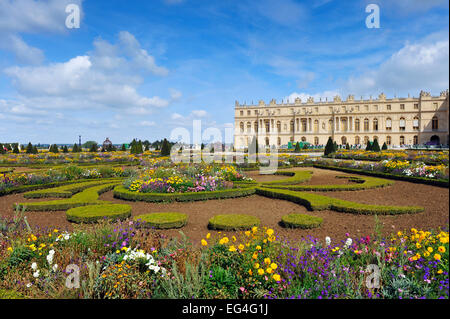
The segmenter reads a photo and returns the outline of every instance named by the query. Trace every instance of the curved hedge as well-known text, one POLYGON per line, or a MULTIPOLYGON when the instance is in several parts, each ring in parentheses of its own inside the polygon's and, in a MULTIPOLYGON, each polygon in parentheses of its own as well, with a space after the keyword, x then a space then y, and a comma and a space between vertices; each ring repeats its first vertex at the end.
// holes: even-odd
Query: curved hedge
POLYGON ((287 190, 263 188, 257 188, 256 193, 263 196, 286 200, 305 206, 309 210, 324 210, 328 209, 341 212, 356 214, 372 214, 389 215, 415 213, 424 211, 424 207, 414 206, 387 206, 363 204, 324 196, 311 193, 287 190))
POLYGON ((131 206, 124 204, 102 204, 98 205, 92 205, 73 208, 69 209, 66 213, 66 217, 68 221, 78 223, 94 223, 101 219, 106 218, 112 220, 123 220, 131 216, 131 206))
POLYGON ((70 198, 58 200, 36 202, 26 203, 18 203, 19 209, 26 207, 26 211, 48 211, 65 210, 76 207, 90 205, 102 204, 109 203, 108 201, 104 201, 98 200, 99 195, 103 193, 113 189, 119 182, 117 182, 90 187, 81 192, 76 194, 70 198))
POLYGON ((374 177, 342 176, 335 176, 338 178, 346 178, 354 182, 354 184, 318 185, 279 185, 281 186, 264 185, 265 187, 270 188, 285 189, 295 191, 352 191, 368 189, 379 188, 393 185, 395 182, 391 181, 374 177))
POLYGON ((220 199, 241 197, 251 195, 255 193, 255 187, 247 187, 228 189, 216 191, 193 192, 185 193, 142 193, 129 191, 121 185, 114 188, 114 197, 116 198, 133 201, 157 202, 176 201, 195 201, 213 199, 220 199))
POLYGON ((289 214, 282 217, 281 223, 284 227, 289 228, 294 228, 309 229, 318 227, 322 224, 323 220, 322 218, 314 216, 312 216, 304 214, 292 213, 293 214, 289 214))
POLYGON ((208 227, 211 229, 220 230, 245 230, 250 229, 255 226, 259 226, 260 221, 257 217, 249 215, 237 214, 227 214, 225 215, 217 215, 211 218, 209 221, 208 227))
POLYGON ((166 212, 164 213, 154 213, 139 215, 132 218, 136 221, 142 221, 141 227, 154 228, 161 229, 180 228, 186 225, 187 221, 187 215, 182 213, 172 212, 166 212))
POLYGON ((299 184, 310 180, 312 176, 312 171, 281 171, 274 174, 275 175, 281 175, 292 176, 290 177, 285 179, 272 181, 268 182, 263 182, 259 184, 264 185, 288 185, 299 184))

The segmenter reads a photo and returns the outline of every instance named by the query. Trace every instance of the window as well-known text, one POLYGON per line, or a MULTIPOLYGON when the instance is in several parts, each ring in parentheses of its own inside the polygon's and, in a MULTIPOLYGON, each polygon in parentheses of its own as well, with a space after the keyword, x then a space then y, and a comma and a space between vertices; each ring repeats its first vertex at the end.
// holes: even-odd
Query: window
POLYGON ((386 136, 386 143, 387 145, 391 145, 391 136, 386 136))
POLYGON ((404 118, 402 117, 401 116, 399 123, 399 127, 400 131, 405 131, 406 123, 404 118))
POLYGON ((400 104, 400 110, 405 110, 405 104, 400 104))
POLYGON ((251 111, 249 109, 247 112, 248 117, 249 116, 251 115, 251 111))
POLYGON ((243 116, 244 114, 244 112, 242 111, 240 111, 240 116, 243 116))
POLYGON ((314 137, 314 145, 318 145, 319 143, 319 138, 318 137, 314 137))
MULTIPOLYGON (((355 119, 355 131, 360 131, 360 121, 359 119, 355 119)), ((357 144, 359 144, 358 142, 357 144)))
POLYGON ((355 139, 355 144, 358 145, 360 144, 360 140, 359 136, 356 136, 355 139))
POLYGON ((374 120, 373 118, 373 131, 378 131, 378 121, 376 117, 374 120))
POLYGON ((247 122, 247 133, 250 133, 251 131, 251 123, 249 122, 247 122))
POLYGON ((240 122, 240 132, 243 133, 244 131, 244 123, 242 122, 240 122))
POLYGON ((369 137, 368 136, 364 136, 364 144, 367 145, 369 141, 369 137))
POLYGON ((316 132, 316 134, 319 130, 319 122, 320 121, 316 120, 314 122, 314 132, 316 132))
POLYGON ((333 120, 330 119, 328 123, 328 131, 331 132, 332 130, 333 124, 333 120))
POLYGON ((405 143, 405 137, 404 136, 400 136, 400 145, 404 145, 405 143))
POLYGON ((419 144, 418 141, 418 137, 419 136, 415 135, 413 137, 413 144, 415 145, 419 144))
POLYGON ((374 105, 374 111, 378 111, 378 105, 374 105))
POLYGON ((414 104, 414 109, 419 109, 419 104, 417 103, 414 104))
POLYGON ((294 122, 292 119, 290 122, 290 131, 293 132, 294 132, 294 122))
POLYGON ((391 106, 389 103, 386 107, 387 110, 391 110, 391 106))
POLYGON ((341 143, 342 145, 346 145, 347 143, 347 139, 344 135, 341 139, 341 143))
POLYGON ((413 129, 415 130, 419 130, 419 119, 418 117, 414 117, 413 120, 413 129))
POLYGON ((432 119, 432 130, 438 130, 438 119, 435 115, 432 119))
POLYGON ((254 130, 257 134, 258 130, 258 122, 255 121, 254 124, 254 130))
POLYGON ((364 106, 365 110, 365 111, 369 111, 369 106, 367 105, 364 106))
POLYGON ((254 112, 255 115, 258 115, 258 111, 256 109, 254 112))
POLYGON ((364 121, 364 131, 369 131, 369 119, 366 118, 364 121))
POLYGON ((361 110, 360 109, 358 104, 356 107, 355 105, 355 110, 357 111, 361 110))
POLYGON ((281 122, 279 121, 277 121, 277 132, 281 132, 281 122))
POLYGON ((387 131, 391 131, 392 129, 392 122, 391 118, 387 118, 386 121, 386 129, 387 131))
POLYGON ((346 118, 342 118, 342 129, 345 133, 348 129, 347 119, 346 118))
POLYGON ((282 138, 278 137, 277 142, 278 142, 278 146, 282 145, 281 144, 281 139, 282 138))
POLYGON ((307 122, 306 120, 302 120, 302 124, 301 122, 302 126, 302 132, 306 132, 307 130, 307 122))

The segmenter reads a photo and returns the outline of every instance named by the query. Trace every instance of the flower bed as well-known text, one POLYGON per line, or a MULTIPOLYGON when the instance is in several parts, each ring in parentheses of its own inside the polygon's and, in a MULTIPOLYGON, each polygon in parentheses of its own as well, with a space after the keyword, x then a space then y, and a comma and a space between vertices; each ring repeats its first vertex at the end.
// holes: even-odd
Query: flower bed
POLYGON ((312 238, 291 242, 284 241, 270 228, 256 227, 235 236, 207 234, 201 241, 200 247, 194 247, 189 243, 177 240, 163 242, 157 235, 148 229, 136 228, 137 222, 127 221, 117 224, 104 222, 92 227, 80 227, 72 234, 55 229, 30 232, 20 223, 4 230, 5 236, 0 237, 0 247, 5 247, 0 252, 0 284, 3 297, 56 298, 135 299, 139 298, 226 299, 273 299, 277 298, 326 299, 392 299, 449 298, 449 231, 419 231, 415 229, 400 231, 385 238, 374 236, 354 237, 346 233, 346 239, 340 242, 328 237, 319 240, 312 238), (66 267, 70 264, 79 265, 81 279, 88 278, 83 289, 71 289, 66 286, 67 278, 66 267), (376 272, 375 280, 367 280, 371 277, 376 272))

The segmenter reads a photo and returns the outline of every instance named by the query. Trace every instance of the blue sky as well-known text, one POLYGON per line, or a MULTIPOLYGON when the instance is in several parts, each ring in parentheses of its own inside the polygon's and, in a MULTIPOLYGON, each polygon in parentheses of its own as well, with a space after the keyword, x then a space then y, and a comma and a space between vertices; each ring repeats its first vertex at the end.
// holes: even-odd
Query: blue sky
POLYGON ((0 141, 18 141, 22 143, 74 143, 80 133, 84 140, 102 141, 107 136, 115 143, 129 142, 133 137, 152 140, 168 137, 175 127, 192 128, 192 119, 201 119, 203 128, 216 127, 221 130, 234 124, 234 100, 247 103, 300 97, 331 98, 337 94, 345 97, 349 94, 366 97, 384 92, 388 96, 418 96, 421 89, 436 95, 449 87, 449 13, 448 2, 439 0, 355 1, 330 0, 298 1, 291 0, 229 1, 197 0, 110 1, 76 0, 0 0, 0 141), (80 29, 67 29, 65 8, 70 2, 79 5, 81 13, 80 29), (380 28, 367 29, 365 8, 372 2, 380 7, 380 28))

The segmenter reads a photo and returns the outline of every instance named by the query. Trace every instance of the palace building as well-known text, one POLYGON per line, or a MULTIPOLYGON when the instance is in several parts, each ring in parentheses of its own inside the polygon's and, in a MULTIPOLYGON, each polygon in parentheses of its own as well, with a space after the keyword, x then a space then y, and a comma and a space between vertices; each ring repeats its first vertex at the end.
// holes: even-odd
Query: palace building
POLYGON ((269 146, 284 146, 290 142, 306 142, 316 145, 325 145, 329 137, 339 144, 364 145, 376 139, 381 146, 384 142, 390 147, 395 147, 428 143, 449 145, 449 91, 442 91, 439 96, 433 96, 429 93, 422 91, 418 98, 413 97, 388 99, 382 92, 377 99, 355 100, 354 95, 349 95, 345 101, 338 96, 334 97, 332 102, 327 100, 315 102, 311 96, 304 102, 298 97, 292 104, 289 100, 278 105, 273 98, 268 105, 262 100, 256 105, 243 105, 236 101, 235 106, 235 148, 240 149, 248 147, 254 136, 258 134, 258 144, 269 146))

